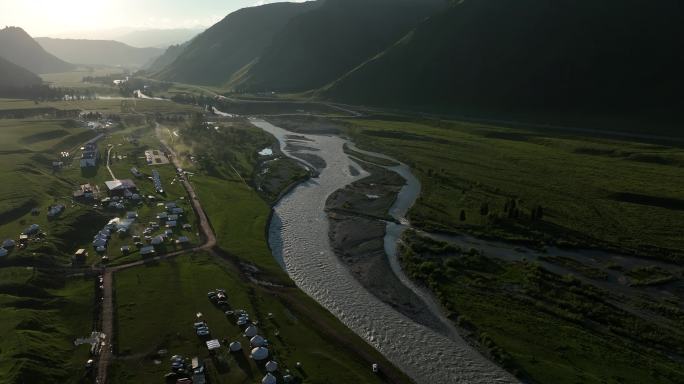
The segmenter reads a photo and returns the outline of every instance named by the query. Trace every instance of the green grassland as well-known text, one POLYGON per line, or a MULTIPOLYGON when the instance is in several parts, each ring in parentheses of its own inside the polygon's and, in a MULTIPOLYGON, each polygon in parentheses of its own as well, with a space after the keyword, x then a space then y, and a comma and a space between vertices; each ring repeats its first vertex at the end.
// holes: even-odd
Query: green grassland
MULTIPOLYGON (((0 139, 4 144, 4 150, 0 152, 0 175, 5 181, 0 188, 0 237, 16 239, 21 231, 31 224, 36 223, 49 233, 59 227, 58 221, 49 222, 46 216, 47 206, 60 202, 71 207, 70 197, 73 186, 78 184, 58 172, 53 171, 51 162, 59 160, 59 153, 63 151, 72 151, 76 148, 96 135, 93 131, 77 127, 67 120, 0 120, 0 139), (38 208, 41 214, 35 216, 31 215, 31 209, 38 208)), ((66 218, 77 219, 87 211, 77 208, 66 218)))
MULTIPOLYGON (((119 355, 115 367, 114 383, 143 382, 158 382, 169 369, 168 359, 155 356, 158 349, 167 349, 169 355, 180 354, 187 357, 200 356, 208 363, 209 378, 212 382, 251 383, 260 381, 266 371, 250 360, 247 350, 236 354, 221 353, 211 358, 202 339, 195 336, 193 326, 196 313, 201 312, 209 325, 214 338, 240 341, 245 346, 248 342, 232 316, 227 316, 207 299, 206 292, 222 287, 227 291, 231 308, 247 310, 252 317, 259 320, 260 333, 270 341, 272 350, 283 371, 289 369, 308 383, 364 383, 379 382, 366 365, 352 353, 341 353, 341 347, 317 331, 310 313, 302 313, 298 307, 290 305, 281 295, 269 293, 268 289, 244 281, 238 275, 238 270, 231 264, 203 254, 180 257, 170 262, 122 272, 116 275, 118 335, 117 341, 119 355), (303 363, 302 372, 295 368, 295 362, 303 363), (154 359, 162 360, 160 365, 155 364, 154 359)), ((309 304, 304 295, 291 290, 294 299, 309 304)), ((326 322, 336 323, 332 316, 316 312, 317 317, 322 316, 326 322)), ((353 339, 351 332, 336 325, 335 329, 353 339)))
MULTIPOLYGON (((565 384, 584 383, 681 383, 684 379, 684 366, 679 359, 683 351, 684 335, 679 304, 661 302, 645 296, 634 302, 616 292, 610 292, 571 276, 561 276, 550 272, 530 261, 510 262, 490 258, 476 251, 466 252, 408 231, 400 260, 408 276, 431 289, 467 337, 479 344, 490 357, 519 376, 532 382, 565 384)), ((637 271, 633 273, 649 278, 654 274, 637 271)))
POLYGON ((48 273, 25 267, 0 268, 0 332, 3 336, 0 342, 0 370, 2 374, 1 383, 79 383, 84 371, 83 366, 88 358, 90 345, 74 346, 73 342, 76 338, 89 336, 92 329, 94 294, 94 285, 91 279, 73 279, 65 281, 48 273))
POLYGON ((188 105, 183 105, 164 100, 123 98, 117 97, 107 98, 92 100, 62 101, 49 101, 37 103, 31 100, 13 99, 0 99, 0 110, 27 110, 39 108, 54 108, 60 110, 75 110, 77 109, 88 112, 99 112, 105 114, 132 114, 155 113, 166 113, 189 112, 198 111, 197 107, 188 105))
POLYGON ((423 185, 421 197, 410 213, 412 223, 423 228, 445 231, 467 231, 480 235, 536 244, 553 243, 564 245, 610 247, 637 253, 642 256, 681 261, 684 254, 684 240, 679 225, 684 221, 684 172, 684 150, 664 144, 653 144, 586 137, 556 132, 532 131, 464 123, 427 121, 407 122, 380 120, 350 120, 348 132, 358 144, 366 148, 393 155, 411 166, 423 185), (540 218, 531 216, 540 206, 544 215, 540 218))
POLYGON ((83 67, 69 72, 45 74, 40 75, 43 81, 50 84, 51 86, 65 88, 81 90, 87 90, 102 95, 119 95, 119 87, 114 85, 113 83, 108 85, 85 82, 82 80, 86 77, 101 77, 115 75, 121 75, 122 79, 125 75, 123 69, 115 67, 95 66, 93 67, 83 67))

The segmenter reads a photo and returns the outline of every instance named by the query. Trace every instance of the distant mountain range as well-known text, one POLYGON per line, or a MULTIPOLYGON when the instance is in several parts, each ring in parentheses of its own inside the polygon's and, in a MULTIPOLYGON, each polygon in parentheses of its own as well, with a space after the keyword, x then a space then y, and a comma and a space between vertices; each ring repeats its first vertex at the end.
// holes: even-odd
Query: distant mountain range
POLYGON ((529 0, 507 1, 494 0, 434 1, 406 0, 320 0, 303 4, 281 3, 245 9, 233 13, 189 43, 180 53, 175 49, 153 76, 163 80, 222 86, 241 92, 312 92, 316 97, 350 103, 456 112, 565 111, 595 112, 638 108, 671 110, 682 103, 684 52, 681 48, 684 24, 680 22, 680 1, 614 0, 597 1, 583 0, 529 0))
POLYGON ((57 39, 40 37, 35 39, 45 50, 59 58, 71 63, 90 65, 113 65, 131 67, 142 67, 158 57, 165 51, 159 48, 140 48, 132 47, 120 42, 108 40, 87 40, 65 39, 57 39))
POLYGON ((187 29, 159 29, 137 30, 131 31, 118 35, 112 36, 111 40, 119 41, 132 46, 141 48, 148 47, 154 47, 164 49, 172 45, 176 45, 185 43, 204 31, 204 29, 191 28, 187 29))
POLYGON ((33 73, 23 68, 0 57, 0 90, 12 87, 23 87, 37 85, 41 84, 42 82, 41 78, 33 73))
POLYGON ((22 28, 12 27, 8 27, 0 30, 0 56, 9 61, 34 73, 40 74, 66 72, 75 69, 75 66, 60 59, 49 53, 44 49, 30 36, 22 28))

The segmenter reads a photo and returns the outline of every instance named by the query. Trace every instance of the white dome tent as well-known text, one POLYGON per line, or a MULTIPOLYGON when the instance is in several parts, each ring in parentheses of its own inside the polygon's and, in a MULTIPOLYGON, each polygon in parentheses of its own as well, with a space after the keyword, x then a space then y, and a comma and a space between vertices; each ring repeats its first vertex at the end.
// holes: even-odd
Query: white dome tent
POLYGON ((256 335, 250 339, 250 343, 252 347, 262 347, 266 345, 265 339, 261 336, 260 335, 256 335))
POLYGON ((245 329, 244 336, 248 338, 251 338, 256 336, 258 332, 257 326, 251 325, 245 329))
POLYGON ((277 371, 278 367, 278 363, 272 360, 268 362, 267 362, 265 366, 267 372, 273 372, 277 371))
POLYGON ((275 376, 270 373, 268 373, 262 380, 262 384, 276 384, 277 380, 275 376))
POLYGON ((258 347, 251 350, 251 358, 256 361, 260 361, 264 360, 269 357, 269 352, 267 348, 262 347, 258 347))
POLYGON ((242 350, 242 346, 240 342, 236 341, 231 343, 230 342, 229 348, 231 352, 237 352, 241 350, 242 350))

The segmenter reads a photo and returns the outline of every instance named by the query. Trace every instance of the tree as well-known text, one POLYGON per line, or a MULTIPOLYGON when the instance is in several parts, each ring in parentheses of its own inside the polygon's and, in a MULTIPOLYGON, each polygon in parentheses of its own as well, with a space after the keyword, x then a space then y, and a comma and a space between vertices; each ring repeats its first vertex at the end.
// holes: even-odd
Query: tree
POLYGON ((462 222, 466 221, 466 215, 465 210, 461 210, 460 215, 460 221, 462 222))

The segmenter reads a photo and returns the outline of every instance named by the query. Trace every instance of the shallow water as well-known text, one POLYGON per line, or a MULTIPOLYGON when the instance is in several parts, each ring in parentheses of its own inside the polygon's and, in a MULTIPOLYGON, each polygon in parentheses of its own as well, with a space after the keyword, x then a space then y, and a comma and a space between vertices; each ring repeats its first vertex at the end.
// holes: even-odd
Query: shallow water
MULTIPOLYGON (((327 165, 316 178, 301 184, 284 197, 275 207, 269 231, 269 241, 273 254, 300 288, 335 315, 347 326, 367 341, 418 383, 500 383, 517 382, 507 373, 489 361, 457 335, 445 336, 413 321, 378 299, 361 285, 338 259, 331 247, 329 237, 329 224, 325 209, 326 200, 333 192, 369 175, 345 154, 343 148, 346 141, 338 136, 304 135, 311 150, 302 149, 292 150, 287 148, 288 135, 293 134, 260 119, 251 119, 252 124, 272 134, 279 140, 281 148, 286 155, 299 160, 297 153, 314 153, 324 159, 327 165), (352 168, 360 171, 352 174, 352 168)), ((414 184, 409 188, 404 188, 391 213, 401 220, 415 200, 420 187, 414 184)), ((390 228, 392 237, 386 238, 386 243, 396 243, 402 227, 390 228)))

